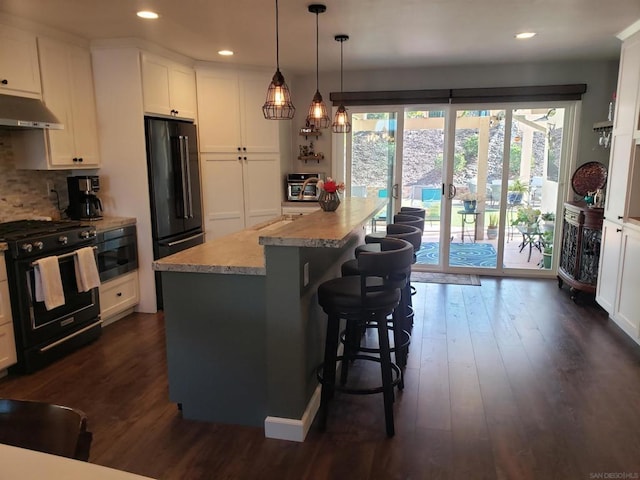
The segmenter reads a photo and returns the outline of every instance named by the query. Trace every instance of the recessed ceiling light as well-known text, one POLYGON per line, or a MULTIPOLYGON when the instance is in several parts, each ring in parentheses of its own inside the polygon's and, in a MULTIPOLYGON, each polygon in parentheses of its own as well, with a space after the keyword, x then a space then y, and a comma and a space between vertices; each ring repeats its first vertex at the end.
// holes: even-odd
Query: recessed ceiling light
POLYGON ((533 37, 536 36, 536 32, 523 32, 515 35, 515 38, 520 39, 528 39, 533 37))
POLYGON ((138 17, 146 19, 156 19, 160 16, 155 12, 149 11, 138 11, 137 14, 138 17))
POLYGON ((222 50, 218 51, 218 54, 222 56, 233 56, 234 54, 234 52, 230 50, 222 50))

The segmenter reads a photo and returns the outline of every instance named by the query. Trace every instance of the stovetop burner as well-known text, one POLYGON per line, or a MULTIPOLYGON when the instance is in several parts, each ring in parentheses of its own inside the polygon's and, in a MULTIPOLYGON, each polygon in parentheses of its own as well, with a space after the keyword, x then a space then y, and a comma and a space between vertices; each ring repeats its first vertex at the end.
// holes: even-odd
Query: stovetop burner
POLYGON ((79 221, 63 220, 54 221, 42 220, 19 220, 4 223, 0 223, 0 240, 5 241, 15 240, 39 235, 59 232, 80 227, 83 223, 79 221))

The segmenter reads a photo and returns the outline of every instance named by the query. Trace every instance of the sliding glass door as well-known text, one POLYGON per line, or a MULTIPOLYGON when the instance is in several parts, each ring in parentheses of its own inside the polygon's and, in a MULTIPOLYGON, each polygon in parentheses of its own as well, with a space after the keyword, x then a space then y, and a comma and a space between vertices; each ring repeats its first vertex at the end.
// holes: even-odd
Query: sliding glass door
POLYGON ((422 246, 415 269, 454 272, 548 274, 550 255, 555 239, 555 219, 562 203, 560 191, 569 157, 576 104, 566 102, 558 104, 510 105, 500 109, 495 106, 442 106, 391 108, 380 110, 351 108, 353 131, 344 138, 345 163, 336 162, 337 168, 344 168, 349 194, 356 196, 389 196, 390 202, 385 212, 381 212, 371 227, 380 229, 401 206, 423 207, 427 212, 422 246))

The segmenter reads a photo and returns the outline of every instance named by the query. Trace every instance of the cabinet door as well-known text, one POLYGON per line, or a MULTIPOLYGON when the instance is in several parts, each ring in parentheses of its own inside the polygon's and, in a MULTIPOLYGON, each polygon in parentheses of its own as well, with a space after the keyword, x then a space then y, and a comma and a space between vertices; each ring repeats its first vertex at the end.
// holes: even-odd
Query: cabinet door
POLYGON ((11 308, 7 280, 3 281, 0 281, 0 325, 12 322, 11 308))
POLYGON ((607 220, 603 221, 598 281, 596 291, 596 300, 612 317, 614 312, 617 289, 618 272, 622 233, 620 225, 607 220))
POLYGON ((207 239, 211 239, 242 230, 245 226, 244 217, 243 172, 242 160, 238 159, 237 155, 209 155, 201 156, 202 164, 202 179, 205 227, 207 239))
POLYGON ((4 369, 17 363, 14 333, 13 328, 13 323, 8 323, 0 326, 0 369, 4 369))
POLYGON ((638 286, 640 283, 640 232, 624 227, 622 234, 622 245, 621 249, 618 300, 615 313, 614 318, 621 328, 631 336, 637 340, 639 336, 640 320, 640 295, 638 295, 638 286))
POLYGON ((629 173, 632 150, 634 143, 631 133, 627 133, 619 135, 614 135, 612 142, 608 174, 604 214, 606 219, 621 223, 625 213, 625 209, 629 180, 629 173))
POLYGON ((71 47, 69 54, 69 63, 71 83, 71 105, 73 121, 73 134, 75 149, 75 155, 79 160, 81 167, 97 167, 100 163, 99 146, 97 128, 97 116, 91 59, 89 51, 78 47, 71 47))
POLYGON ((247 153, 274 153, 279 152, 279 121, 265 120, 262 110, 262 106, 265 101, 267 88, 270 81, 269 75, 245 74, 240 74, 240 106, 242 114, 241 120, 242 132, 242 146, 246 148, 247 153))
POLYGON ((0 93, 29 96, 41 94, 40 74, 36 38, 32 33, 19 30, 5 25, 0 25, 0 93))
POLYGON ((147 113, 153 113, 167 116, 171 115, 170 91, 170 84, 169 65, 167 61, 158 57, 142 54, 142 76, 143 88, 144 110, 147 113))
POLYGON ((621 51, 620 65, 618 79, 616 105, 614 120, 614 129, 613 134, 627 134, 632 135, 636 128, 638 92, 638 87, 640 83, 640 34, 636 34, 624 42, 621 51))
POLYGON ((178 113, 174 114, 178 117, 192 120, 196 119, 196 111, 197 107, 196 97, 195 74, 194 70, 188 67, 177 64, 174 64, 169 71, 170 99, 172 108, 178 113))
POLYGON ((279 159, 278 155, 262 154, 247 155, 247 160, 243 160, 243 171, 245 227, 246 228, 270 219, 281 214, 281 184, 279 159))
POLYGON ((60 42, 44 38, 38 38, 38 47, 42 77, 43 98, 46 105, 64 125, 64 130, 47 130, 46 135, 48 140, 49 162, 50 166, 74 166, 77 162, 73 133, 74 129, 74 123, 72 113, 71 90, 73 85, 70 76, 68 47, 60 42))
POLYGON ((240 123, 240 109, 238 79, 236 72, 208 70, 196 70, 198 114, 198 134, 201 152, 222 153, 242 153, 237 150, 241 148, 240 123))

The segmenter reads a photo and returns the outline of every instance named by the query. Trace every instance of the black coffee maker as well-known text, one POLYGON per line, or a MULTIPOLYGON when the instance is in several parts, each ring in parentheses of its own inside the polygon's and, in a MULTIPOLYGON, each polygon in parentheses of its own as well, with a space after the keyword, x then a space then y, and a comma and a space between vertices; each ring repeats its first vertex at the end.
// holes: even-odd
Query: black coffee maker
POLYGON ((100 188, 99 176, 73 176, 67 178, 69 202, 69 206, 66 211, 69 218, 76 220, 93 220, 102 218, 102 205, 100 200, 96 195, 100 188))

